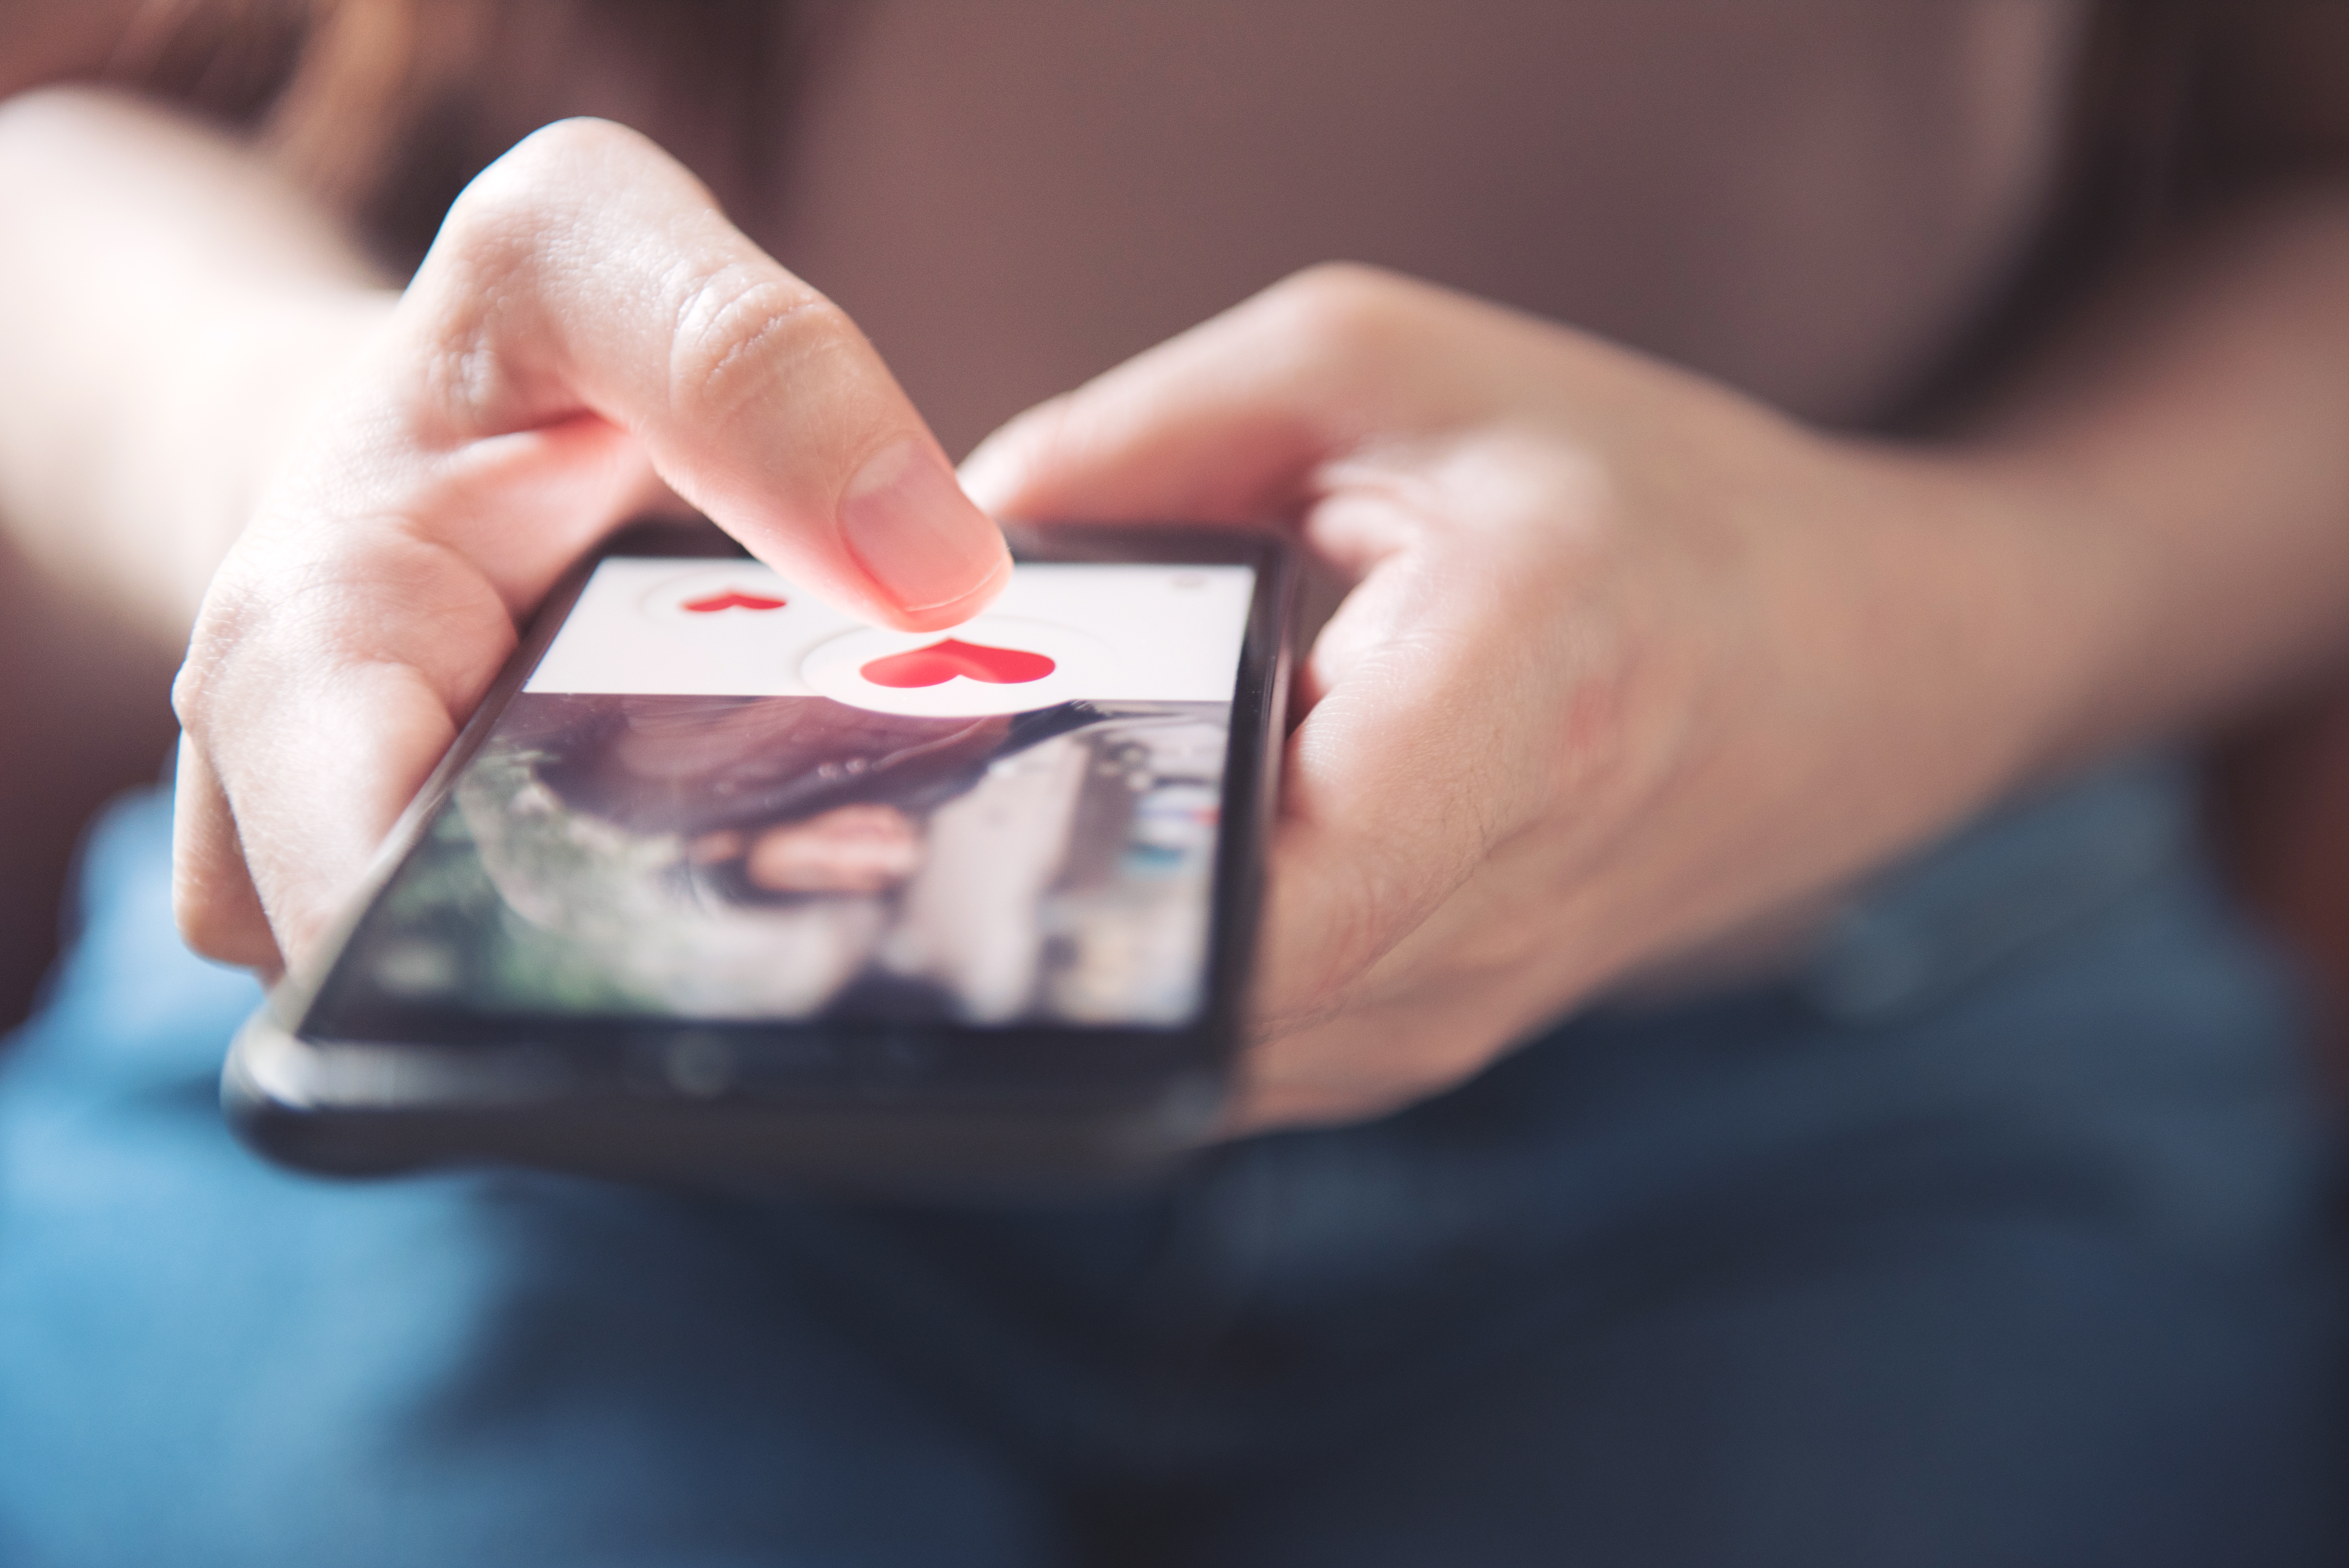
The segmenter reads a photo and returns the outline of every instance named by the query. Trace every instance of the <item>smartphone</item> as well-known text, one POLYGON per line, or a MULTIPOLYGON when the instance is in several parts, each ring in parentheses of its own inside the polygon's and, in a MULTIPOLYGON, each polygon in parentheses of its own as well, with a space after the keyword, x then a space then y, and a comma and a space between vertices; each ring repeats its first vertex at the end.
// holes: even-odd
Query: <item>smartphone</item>
POLYGON ((1282 734, 1295 574, 1289 546, 1268 531, 1180 525, 1012 528, 1013 580, 985 614, 947 633, 906 634, 858 623, 753 560, 711 526, 633 528, 566 578, 390 839, 361 896, 306 972, 283 984, 236 1039, 223 1074, 223 1103, 239 1134, 270 1158, 312 1171, 357 1174, 503 1161, 658 1181, 830 1185, 932 1195, 1140 1174, 1166 1165, 1212 1135, 1238 1048, 1282 734))

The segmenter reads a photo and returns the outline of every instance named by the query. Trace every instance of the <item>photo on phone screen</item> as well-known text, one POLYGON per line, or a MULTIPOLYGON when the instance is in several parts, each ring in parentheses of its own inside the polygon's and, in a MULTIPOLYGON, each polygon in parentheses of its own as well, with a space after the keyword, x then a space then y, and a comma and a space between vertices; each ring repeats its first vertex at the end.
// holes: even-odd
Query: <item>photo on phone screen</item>
POLYGON ((457 778, 452 791, 358 926, 321 996, 329 1013, 426 1008, 492 1016, 772 1021, 869 1019, 967 1025, 1183 1028, 1206 1005, 1216 856, 1233 699, 1257 576, 1248 565, 1025 562, 987 614, 944 634, 889 632, 857 622, 749 560, 617 555, 601 562, 538 664, 457 778))

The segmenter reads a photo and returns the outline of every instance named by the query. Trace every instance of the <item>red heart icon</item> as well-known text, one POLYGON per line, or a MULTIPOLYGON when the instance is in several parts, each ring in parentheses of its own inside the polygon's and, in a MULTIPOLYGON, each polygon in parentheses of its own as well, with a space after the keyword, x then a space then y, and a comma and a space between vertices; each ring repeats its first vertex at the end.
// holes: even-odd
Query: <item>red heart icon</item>
POLYGON ((695 614, 712 614, 737 608, 752 611, 771 611, 785 607, 786 602, 782 599, 746 593, 732 589, 724 592, 685 602, 681 608, 695 614))
POLYGON ((937 686, 958 676, 990 684, 1026 684, 1052 674, 1056 663, 1048 656, 1031 652, 969 644, 950 637, 926 646, 871 660, 860 668, 864 678, 874 685, 900 689, 937 686))

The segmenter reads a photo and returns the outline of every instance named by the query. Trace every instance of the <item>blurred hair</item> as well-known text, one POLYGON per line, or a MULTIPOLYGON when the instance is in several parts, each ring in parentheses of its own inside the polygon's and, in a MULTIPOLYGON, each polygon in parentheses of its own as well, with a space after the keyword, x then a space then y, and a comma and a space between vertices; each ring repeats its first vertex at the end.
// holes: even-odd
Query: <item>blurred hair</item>
MULTIPOLYGON (((737 198, 761 178, 793 72, 854 0, 142 0, 114 56, 114 79, 246 128, 297 181, 402 260, 419 255, 457 190, 530 125, 499 111, 513 78, 614 64, 644 89, 647 124, 721 194, 737 198)), ((2093 0, 2095 16, 2076 81, 2065 196, 2044 242, 2048 276, 2086 277, 2235 186, 2239 167, 2264 170, 2311 137, 2280 112, 2261 82, 2333 69, 2349 42, 2349 7, 2281 5, 2274 0, 2093 0)), ((2339 95, 2324 90, 2291 94, 2292 104, 2334 102, 2339 95)), ((577 112, 557 91, 543 112, 577 112)), ((2349 131, 2336 125, 2314 141, 2338 145, 2349 131)))
POLYGON ((145 0, 117 50, 111 74, 255 130, 263 145, 300 183, 341 211, 361 213, 381 197, 400 150, 423 118, 472 87, 488 34, 489 7, 476 0, 145 0))
POLYGON ((299 184, 408 260, 419 253, 456 191, 527 126, 499 116, 499 89, 518 68, 599 46, 644 78, 666 114, 661 131, 691 143, 697 170, 723 191, 755 171, 760 141, 753 126, 769 109, 781 32, 792 8, 762 0, 144 0, 117 48, 109 73, 114 79, 245 129, 299 184))

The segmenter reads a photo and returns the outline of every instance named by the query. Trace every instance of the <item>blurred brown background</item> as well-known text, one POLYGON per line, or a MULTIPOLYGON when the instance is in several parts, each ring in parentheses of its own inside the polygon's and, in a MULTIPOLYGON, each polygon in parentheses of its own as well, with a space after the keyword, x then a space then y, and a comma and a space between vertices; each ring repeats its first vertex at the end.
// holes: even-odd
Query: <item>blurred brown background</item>
POLYGON ((62 593, 22 556, 7 549, 0 530, 0 1028, 14 1024, 27 1012, 41 975, 55 956, 67 873, 80 827, 100 802, 120 789, 156 779, 168 758, 175 731, 167 697, 177 653, 127 638, 119 622, 62 593))

